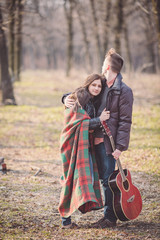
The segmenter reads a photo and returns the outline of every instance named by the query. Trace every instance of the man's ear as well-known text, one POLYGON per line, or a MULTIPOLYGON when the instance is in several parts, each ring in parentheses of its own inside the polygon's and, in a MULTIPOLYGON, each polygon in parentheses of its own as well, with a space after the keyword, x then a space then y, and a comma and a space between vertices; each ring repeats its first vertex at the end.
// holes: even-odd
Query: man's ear
POLYGON ((106 74, 108 70, 108 67, 107 67, 104 72, 103 74, 106 74))
POLYGON ((107 70, 111 69, 110 68, 110 65, 108 65, 107 70))

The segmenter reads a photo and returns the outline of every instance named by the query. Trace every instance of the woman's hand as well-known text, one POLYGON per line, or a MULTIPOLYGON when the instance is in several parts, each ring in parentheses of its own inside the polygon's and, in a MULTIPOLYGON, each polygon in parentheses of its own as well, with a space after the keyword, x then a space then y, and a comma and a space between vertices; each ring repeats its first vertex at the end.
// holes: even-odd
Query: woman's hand
POLYGON ((76 101, 69 96, 71 95, 68 95, 64 100, 64 105, 68 108, 70 108, 74 106, 75 102, 76 101))
POLYGON ((109 119, 110 117, 110 111, 106 111, 106 109, 104 109, 100 116, 100 120, 101 122, 109 119))

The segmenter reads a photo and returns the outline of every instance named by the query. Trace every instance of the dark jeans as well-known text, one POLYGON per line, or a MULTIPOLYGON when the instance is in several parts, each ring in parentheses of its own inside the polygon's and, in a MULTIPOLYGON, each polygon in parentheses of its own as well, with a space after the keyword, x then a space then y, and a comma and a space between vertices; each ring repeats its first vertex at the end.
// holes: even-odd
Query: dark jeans
POLYGON ((90 168, 92 181, 92 185, 94 185, 94 174, 93 163, 91 154, 89 151, 89 158, 90 168))
POLYGON ((99 143, 101 144, 95 145, 95 148, 96 158, 99 174, 101 181, 104 193, 104 216, 109 220, 113 222, 117 220, 113 210, 113 205, 112 201, 113 199, 113 195, 108 185, 108 179, 110 175, 115 169, 115 164, 116 160, 114 158, 111 154, 106 154, 104 143, 99 143))
POLYGON ((66 226, 70 224, 71 224, 71 216, 67 218, 63 217, 61 218, 62 220, 62 226, 66 226))

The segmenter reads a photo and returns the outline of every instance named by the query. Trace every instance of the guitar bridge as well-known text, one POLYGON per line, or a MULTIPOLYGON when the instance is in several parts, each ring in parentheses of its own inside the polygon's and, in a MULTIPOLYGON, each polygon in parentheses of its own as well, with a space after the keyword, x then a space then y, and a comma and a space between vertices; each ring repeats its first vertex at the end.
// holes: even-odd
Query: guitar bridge
POLYGON ((127 201, 129 203, 134 201, 135 195, 134 195, 130 197, 127 201))

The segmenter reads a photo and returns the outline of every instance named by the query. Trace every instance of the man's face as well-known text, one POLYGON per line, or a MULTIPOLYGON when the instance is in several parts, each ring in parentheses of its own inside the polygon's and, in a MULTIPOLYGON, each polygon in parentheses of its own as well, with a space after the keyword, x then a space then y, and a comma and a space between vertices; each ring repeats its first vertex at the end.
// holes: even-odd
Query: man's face
POLYGON ((108 56, 104 61, 102 68, 102 74, 106 74, 109 63, 109 61, 108 56))

